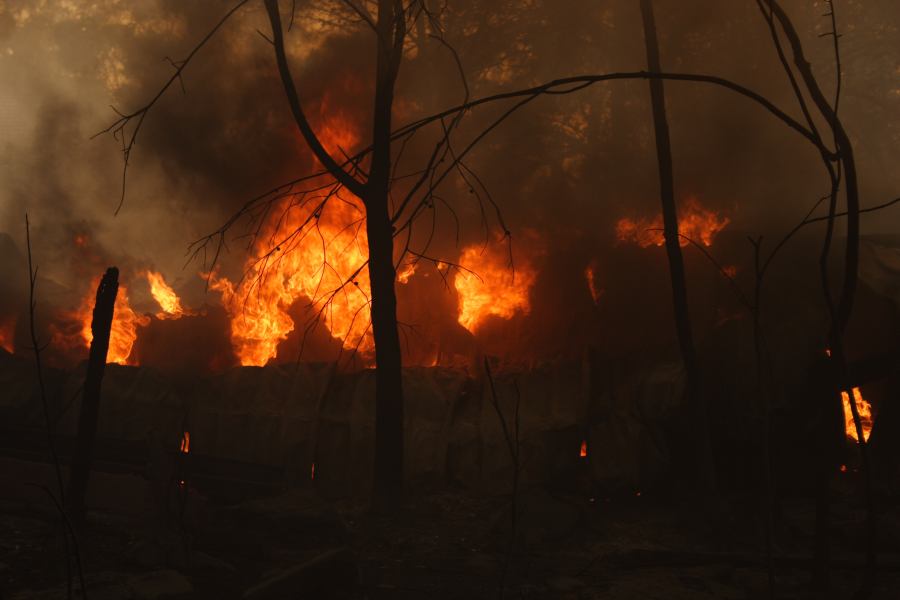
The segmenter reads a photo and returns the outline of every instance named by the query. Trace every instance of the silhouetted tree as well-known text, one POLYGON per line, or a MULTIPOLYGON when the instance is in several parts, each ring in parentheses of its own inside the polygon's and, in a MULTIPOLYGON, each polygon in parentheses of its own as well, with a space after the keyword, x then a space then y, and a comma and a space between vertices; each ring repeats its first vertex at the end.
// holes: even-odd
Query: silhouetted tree
MULTIPOLYGON (((666 112, 663 80, 658 78, 649 79, 652 112, 655 135, 666 252, 669 263, 676 330, 686 377, 686 397, 689 409, 700 432, 692 436, 696 450, 694 454, 700 488, 709 491, 714 488, 715 483, 709 439, 709 429, 706 408, 701 390, 701 374, 693 338, 687 292, 686 278, 679 233, 669 128, 666 112)), ((651 73, 662 73, 652 0, 640 0, 648 68, 651 73)))

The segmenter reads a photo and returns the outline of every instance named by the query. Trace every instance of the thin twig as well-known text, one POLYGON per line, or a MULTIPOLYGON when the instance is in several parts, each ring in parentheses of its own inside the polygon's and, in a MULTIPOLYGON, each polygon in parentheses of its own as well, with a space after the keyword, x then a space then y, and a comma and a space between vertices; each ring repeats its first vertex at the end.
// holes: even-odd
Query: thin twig
POLYGON ((36 307, 35 292, 38 270, 33 264, 30 234, 30 222, 26 212, 25 216, 27 253, 29 272, 29 311, 30 333, 35 359, 39 390, 47 437, 48 449, 52 459, 59 497, 58 499, 49 489, 43 486, 38 486, 45 490, 56 506, 63 521, 63 538, 66 557, 67 587, 68 598, 72 598, 73 590, 72 571, 71 566, 74 559, 79 577, 83 597, 86 597, 86 589, 77 538, 65 511, 65 488, 63 482, 61 467, 54 439, 54 428, 50 414, 46 393, 41 356, 43 348, 37 339, 35 311, 36 307), (74 551, 74 557, 70 550, 70 536, 74 551))

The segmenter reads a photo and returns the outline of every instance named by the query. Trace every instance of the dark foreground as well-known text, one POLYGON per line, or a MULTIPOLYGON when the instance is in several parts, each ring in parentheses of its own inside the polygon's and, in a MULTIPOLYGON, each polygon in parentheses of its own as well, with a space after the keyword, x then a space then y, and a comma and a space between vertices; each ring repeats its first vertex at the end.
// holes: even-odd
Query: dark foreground
MULTIPOLYGON (((502 587, 506 598, 701 599, 768 598, 763 526, 752 503, 745 499, 710 502, 664 500, 647 494, 604 498, 538 488, 521 489, 515 540, 512 544, 509 496, 487 496, 466 492, 415 493, 393 516, 370 515, 359 501, 325 501, 311 489, 282 492, 246 492, 240 501, 217 499, 194 490, 172 498, 168 512, 149 510, 141 478, 126 474, 94 473, 95 503, 78 535, 89 599, 225 598, 498 598, 502 587)), ((0 598, 66 598, 66 572, 59 517, 49 499, 27 481, 45 481, 48 466, 16 459, 1 459, 4 483, 0 496, 0 598)), ((807 499, 783 502, 775 550, 776 598, 808 598, 813 506, 807 499)), ((862 514, 851 473, 844 476, 835 505, 832 586, 835 598, 850 598, 862 580, 862 514)), ((881 569, 872 599, 896 599, 900 589, 900 514, 895 508, 881 507, 881 569)))

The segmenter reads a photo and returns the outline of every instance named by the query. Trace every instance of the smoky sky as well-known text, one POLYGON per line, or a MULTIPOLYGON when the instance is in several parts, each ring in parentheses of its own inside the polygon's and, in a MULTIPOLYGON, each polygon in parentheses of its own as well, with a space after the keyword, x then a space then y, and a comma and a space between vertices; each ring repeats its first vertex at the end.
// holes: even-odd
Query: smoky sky
MULTIPOLYGON (((276 70, 261 2, 250 2, 206 46, 147 116, 130 161, 125 204, 117 217, 123 162, 118 142, 108 135, 91 138, 115 120, 111 106, 128 113, 148 102, 173 71, 168 59, 181 60, 234 3, 223 0, 10 1, 0 8, 0 229, 24 249, 23 214, 30 212, 36 256, 52 289, 84 291, 91 270, 108 263, 130 270, 157 268, 194 306, 207 300, 196 262, 185 267, 187 244, 220 226, 247 198, 315 167, 292 122, 276 70), (73 249, 76 234, 89 238, 89 253, 73 249)), ((622 216, 649 216, 657 211, 657 183, 646 81, 599 84, 575 94, 540 98, 503 123, 473 150, 467 162, 498 206, 516 241, 525 229, 539 232, 550 249, 563 246, 586 261, 613 244, 613 223, 622 216)), ((703 204, 729 215, 733 231, 771 234, 788 229, 827 188, 827 178, 813 147, 757 106, 727 91, 686 83, 666 84, 678 197, 697 196, 703 204)), ((569 75, 643 69, 645 63, 638 7, 631 1, 450 0, 439 17, 446 43, 455 49, 473 98, 569 75)), ((843 74, 840 110, 858 153, 863 206, 881 203, 900 194, 896 154, 900 132, 900 6, 888 0, 838 2, 843 74)), ((663 69, 725 76, 759 91, 799 119, 800 113, 759 12, 753 0, 656 2, 663 69)), ((354 122, 364 143, 369 134, 374 45, 372 32, 330 3, 300 3, 288 39, 298 90, 314 124, 337 112, 354 122)), ((454 56, 431 36, 432 28, 413 27, 398 86, 396 125, 460 102, 465 94, 454 56)), ((438 192, 452 208, 437 213, 434 252, 453 261, 458 244, 488 239, 471 181, 450 176, 438 192)), ((823 2, 788 0, 783 3, 795 20, 823 88, 830 95, 836 84, 833 53, 823 2)), ((438 132, 431 129, 410 145, 399 167, 411 172, 423 164, 438 132)), ((472 112, 457 134, 461 148, 507 105, 472 112)), ((864 232, 896 233, 900 212, 863 219, 864 232)), ((225 270, 240 270, 246 246, 234 239, 223 259, 225 270)), ((130 294, 138 308, 153 309, 144 290, 130 294)), ((488 214, 489 227, 497 228, 496 215, 488 214)))

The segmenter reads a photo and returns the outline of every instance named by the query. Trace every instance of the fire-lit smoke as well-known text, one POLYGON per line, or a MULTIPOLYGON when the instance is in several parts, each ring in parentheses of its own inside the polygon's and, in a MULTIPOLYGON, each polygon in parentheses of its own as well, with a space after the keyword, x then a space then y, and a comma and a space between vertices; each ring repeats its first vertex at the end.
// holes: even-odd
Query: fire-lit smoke
MULTIPOLYGON (((684 247, 692 241, 707 246, 711 246, 716 235, 729 224, 730 219, 721 215, 715 211, 704 208, 696 197, 690 196, 681 205, 678 212, 679 244, 684 247)), ((657 214, 653 219, 640 218, 636 219, 622 218, 616 223, 616 236, 619 242, 632 242, 644 247, 664 245, 665 241, 663 230, 663 219, 661 214, 657 214)))
MULTIPOLYGON (((234 350, 242 365, 262 366, 277 356, 278 347, 297 326, 289 314, 292 305, 298 301, 310 304, 314 319, 319 317, 334 338, 340 340, 344 348, 366 354, 374 348, 369 311, 370 287, 367 266, 368 251, 364 207, 359 199, 345 190, 340 190, 326 199, 327 191, 317 195, 287 196, 269 212, 269 219, 261 228, 254 253, 245 265, 245 275, 236 285, 223 277, 211 276, 211 288, 222 293, 222 301, 231 317, 231 337, 234 350)), ((334 153, 347 151, 359 142, 350 119, 336 117, 326 120, 318 133, 323 144, 334 153)))
MULTIPOLYGON (((854 387, 852 390, 853 398, 859 414, 864 440, 868 441, 873 424, 871 405, 863 396, 859 387, 854 387)), ((859 443, 858 435, 852 414, 852 410, 850 402, 850 394, 844 390, 841 394, 842 398, 845 421, 845 430, 847 438, 859 443)))
POLYGON ((161 273, 153 271, 147 271, 145 275, 150 286, 151 295, 161 308, 161 312, 156 315, 159 319, 173 318, 178 319, 185 314, 180 300, 175 292, 166 282, 161 273))
POLYGON ((455 276, 454 285, 458 293, 459 305, 458 322, 472 333, 489 317, 493 316, 508 320, 518 313, 528 314, 531 309, 529 294, 538 274, 530 263, 523 261, 513 267, 507 247, 502 244, 483 246, 477 244, 463 248, 459 263, 460 268, 455 276))
MULTIPOLYGON (((107 363, 135 365, 131 357, 132 348, 138 335, 139 328, 147 325, 150 321, 149 317, 137 314, 130 307, 127 287, 120 282, 115 303, 107 359, 107 363)), ((52 342, 60 347, 72 350, 88 349, 93 339, 91 327, 96 296, 95 292, 100 280, 99 276, 92 281, 89 292, 85 295, 78 309, 67 316, 78 324, 77 333, 73 335, 68 335, 60 331, 55 331, 52 342)))

